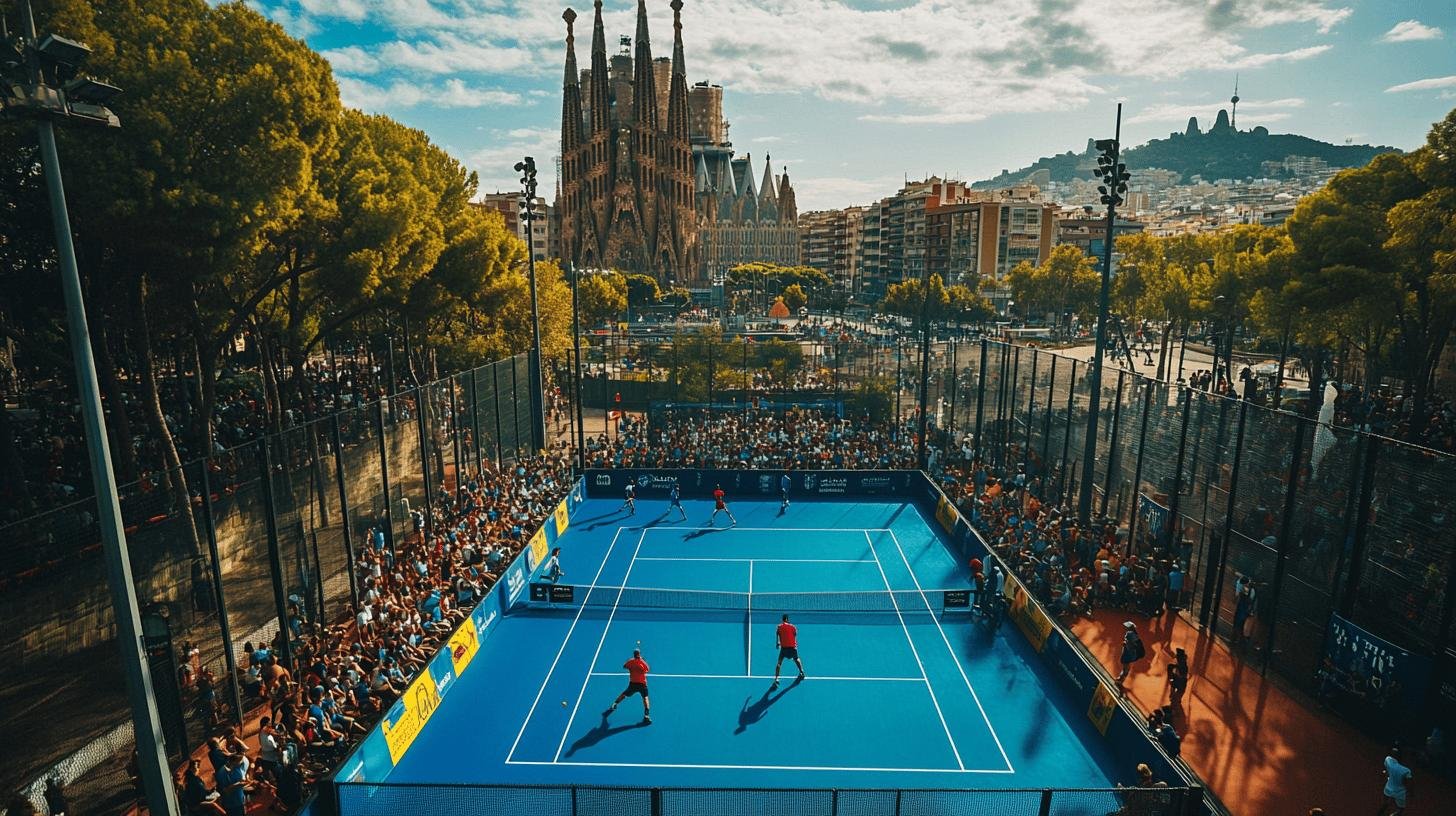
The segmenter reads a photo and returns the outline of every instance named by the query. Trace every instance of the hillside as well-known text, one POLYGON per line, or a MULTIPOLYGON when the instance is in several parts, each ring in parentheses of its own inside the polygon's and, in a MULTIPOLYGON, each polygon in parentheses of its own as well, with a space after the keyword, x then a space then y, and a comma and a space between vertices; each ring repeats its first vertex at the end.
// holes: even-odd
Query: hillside
MULTIPOLYGON (((1280 162, 1290 155, 1320 158, 1337 168, 1363 166, 1378 154, 1398 150, 1394 147, 1365 145, 1336 145, 1295 134, 1272 134, 1262 127, 1238 132, 1229 126, 1226 113, 1220 110, 1216 125, 1206 132, 1200 130, 1195 120, 1190 121, 1188 130, 1129 149, 1123 156, 1129 169, 1161 168, 1177 172, 1186 180, 1200 174, 1205 180, 1250 178, 1262 176, 1261 164, 1266 161, 1280 162)), ((1095 162, 1095 150, 1091 139, 1081 153, 1069 152, 1039 159, 1028 167, 1002 173, 994 178, 975 183, 978 188, 1002 187, 1026 181, 1038 170, 1047 170, 1052 181, 1067 182, 1077 178, 1090 178, 1095 162)))

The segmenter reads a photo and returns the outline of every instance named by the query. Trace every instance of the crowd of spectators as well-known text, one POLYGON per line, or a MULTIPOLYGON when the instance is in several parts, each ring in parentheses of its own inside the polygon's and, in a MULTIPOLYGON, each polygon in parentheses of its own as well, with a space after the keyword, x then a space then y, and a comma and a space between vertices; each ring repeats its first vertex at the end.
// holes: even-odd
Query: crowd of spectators
POLYGON ((417 507, 409 512, 409 533, 391 537, 382 525, 365 530, 356 548, 356 576, 360 602, 337 620, 310 621, 297 605, 291 606, 288 624, 271 642, 245 645, 239 681, 245 707, 264 706, 256 746, 244 740, 217 708, 216 680, 203 669, 198 679, 199 713, 216 726, 208 748, 212 783, 195 760, 177 782, 189 814, 242 814, 250 791, 266 790, 283 807, 292 808, 300 802, 307 780, 326 773, 397 699, 448 635, 488 591, 571 487, 571 455, 565 445, 555 445, 547 452, 498 469, 488 464, 453 489, 439 488, 430 513, 417 507), (287 637, 292 664, 285 661, 281 638, 287 637))
POLYGON ((778 410, 712 411, 705 409, 664 410, 650 421, 641 417, 623 416, 613 434, 587 439, 587 467, 732 468, 737 469, 774 468, 880 469, 916 467, 915 420, 911 418, 898 425, 836 415, 833 411, 799 408, 778 410))

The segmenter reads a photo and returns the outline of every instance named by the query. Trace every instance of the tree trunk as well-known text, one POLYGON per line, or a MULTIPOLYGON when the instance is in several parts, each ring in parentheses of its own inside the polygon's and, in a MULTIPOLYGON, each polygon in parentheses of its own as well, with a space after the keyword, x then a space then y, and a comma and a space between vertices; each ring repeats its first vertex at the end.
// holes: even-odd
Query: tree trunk
POLYGON ((12 508, 21 515, 27 515, 35 509, 25 478, 25 470, 19 454, 15 434, 15 427, 10 419, 3 395, 0 395, 0 504, 12 508))
POLYGON ((1282 396, 1282 389, 1285 377, 1285 367, 1287 360, 1290 343, 1291 329, 1290 322, 1286 320, 1281 339, 1280 352, 1278 362, 1278 369, 1272 397, 1272 405, 1276 410, 1279 406, 1282 396))
POLYGON ((149 328, 145 274, 138 274, 133 291, 134 322, 132 334, 136 352, 140 359, 136 368, 140 379, 142 405, 149 429, 159 443, 164 461, 164 488, 170 492, 174 512, 180 520, 184 540, 190 545, 192 553, 200 553, 200 545, 187 482, 173 437, 167 425, 159 394, 149 328))
POLYGON ((1166 364, 1170 345, 1171 338, 1176 321, 1170 319, 1165 325, 1160 338, 1160 349, 1155 379, 1163 381, 1167 372, 1166 364))
POLYGON ((138 480, 138 466, 133 442, 134 435, 118 375, 115 361, 111 353, 106 320, 100 311, 91 312, 97 317, 90 325, 92 345, 99 381, 109 409, 106 416, 111 436, 111 446, 116 475, 120 484, 128 484, 138 480))

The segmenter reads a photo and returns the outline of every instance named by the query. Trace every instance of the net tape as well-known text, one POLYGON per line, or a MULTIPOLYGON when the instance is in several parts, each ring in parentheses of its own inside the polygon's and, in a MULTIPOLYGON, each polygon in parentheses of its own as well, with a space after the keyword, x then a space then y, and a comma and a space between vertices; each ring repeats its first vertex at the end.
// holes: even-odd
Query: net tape
MULTIPOLYGON (((661 588, 609 586, 572 586, 573 600, 556 605, 689 610, 788 612, 872 612, 901 613, 926 612, 927 603, 935 613, 944 610, 945 589, 873 591, 740 592, 661 588)), ((963 587, 948 591, 966 593, 963 587)))

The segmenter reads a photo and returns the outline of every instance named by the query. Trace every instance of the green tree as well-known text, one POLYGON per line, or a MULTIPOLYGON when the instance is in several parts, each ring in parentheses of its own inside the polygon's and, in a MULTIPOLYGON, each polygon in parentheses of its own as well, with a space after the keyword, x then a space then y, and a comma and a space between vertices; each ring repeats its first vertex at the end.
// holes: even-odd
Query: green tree
POLYGON ((809 300, 802 287, 798 283, 790 285, 782 291, 782 299, 792 314, 798 314, 800 308, 806 306, 809 300))
POLYGON ((635 315, 648 308, 657 304, 662 296, 658 283, 655 278, 644 274, 633 273, 625 276, 626 295, 629 309, 635 315))
POLYGON ((890 419, 894 402, 894 383, 892 377, 870 376, 862 379, 846 400, 847 411, 854 416, 867 416, 872 422, 883 422, 890 419))
POLYGON ((1095 315, 1100 288, 1100 276, 1096 269, 1096 261, 1072 245, 1060 245, 1053 250, 1040 266, 1033 267, 1026 261, 1011 270, 1008 277, 1014 299, 1026 315, 1052 315, 1054 323, 1060 323, 1062 316, 1069 312, 1079 315, 1086 321, 1095 315))
POLYGON ((605 322, 615 321, 627 308, 627 280, 619 273, 610 271, 604 273, 584 275, 579 278, 579 301, 582 322, 588 326, 598 326, 605 322))

